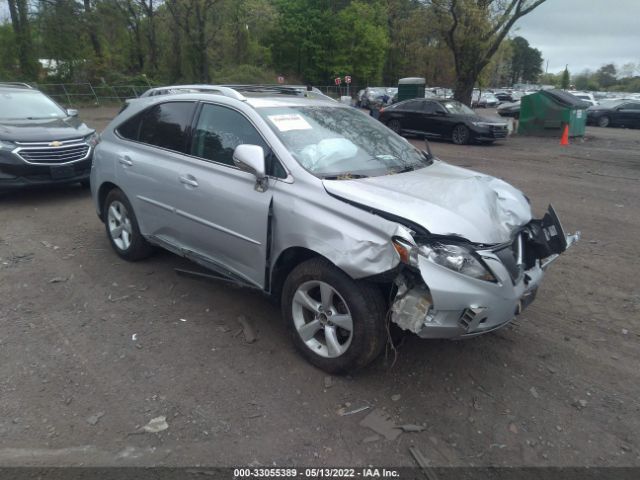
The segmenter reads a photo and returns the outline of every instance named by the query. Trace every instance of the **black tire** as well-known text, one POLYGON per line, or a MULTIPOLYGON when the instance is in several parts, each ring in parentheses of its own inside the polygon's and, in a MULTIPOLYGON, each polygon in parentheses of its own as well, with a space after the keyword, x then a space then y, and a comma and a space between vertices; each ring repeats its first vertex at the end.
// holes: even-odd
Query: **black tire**
POLYGON ((389 128, 396 133, 399 134, 401 133, 401 125, 400 121, 396 119, 393 119, 387 122, 388 129, 389 128))
POLYGON ((114 188, 107 195, 103 207, 103 215, 107 236, 115 252, 122 258, 128 261, 138 261, 149 257, 153 252, 153 248, 144 238, 140 232, 137 220, 133 209, 127 197, 120 189, 114 188), (122 243, 113 237, 112 232, 112 228, 113 224, 110 217, 110 211, 111 207, 115 208, 119 205, 123 206, 125 210, 124 220, 128 219, 128 224, 131 231, 129 243, 125 248, 122 243))
POLYGON ((604 128, 609 127, 611 123, 610 118, 610 117, 606 115, 602 115, 604 116, 599 117, 597 121, 597 125, 600 127, 604 128))
POLYGON ((453 143, 459 145, 465 145, 469 143, 470 139, 470 133, 469 128, 462 124, 457 124, 452 130, 451 138, 453 143))
MULTIPOLYGON (((281 302, 282 314, 294 344, 301 354, 313 365, 329 373, 338 374, 357 370, 369 364, 383 351, 387 338, 385 323, 387 310, 386 303, 380 290, 374 285, 364 282, 354 280, 322 257, 305 261, 294 268, 284 283, 281 302), (294 298, 298 289, 316 282, 321 282, 330 286, 338 295, 337 301, 344 304, 352 320, 352 329, 346 350, 338 356, 328 357, 316 352, 302 339, 294 320, 294 298)), ((326 326, 317 330, 316 336, 322 339, 326 326)), ((310 319, 305 325, 312 323, 311 317, 313 313, 309 310, 304 310, 310 319)), ((325 317, 326 321, 332 317, 325 317)), ((348 333, 345 329, 342 334, 348 333)), ((335 293, 332 299, 336 299, 335 293)))

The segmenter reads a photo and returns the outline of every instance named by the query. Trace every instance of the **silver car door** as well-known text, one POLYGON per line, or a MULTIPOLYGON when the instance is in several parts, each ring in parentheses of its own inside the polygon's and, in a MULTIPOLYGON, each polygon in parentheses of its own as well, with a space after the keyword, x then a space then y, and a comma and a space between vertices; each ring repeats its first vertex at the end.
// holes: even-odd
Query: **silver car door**
POLYGON ((175 198, 181 194, 180 186, 176 184, 175 158, 186 151, 188 140, 188 131, 192 121, 196 102, 168 102, 157 105, 134 117, 117 129, 117 134, 132 141, 120 142, 119 151, 115 152, 118 163, 118 183, 131 202, 143 235, 153 237, 167 246, 178 246, 181 242, 181 227, 175 214, 175 198))
POLYGON ((212 104, 203 104, 192 135, 191 158, 185 158, 181 161, 176 181, 181 184, 182 194, 176 200, 177 214, 185 219, 188 224, 183 233, 183 245, 196 256, 195 260, 207 259, 215 267, 221 266, 254 285, 263 288, 265 284, 265 269, 268 244, 269 212, 272 195, 270 188, 261 193, 255 189, 256 181, 255 176, 234 166, 232 158, 235 147, 241 144, 256 144, 262 146, 268 154, 268 147, 252 123, 241 113, 231 108, 212 104))

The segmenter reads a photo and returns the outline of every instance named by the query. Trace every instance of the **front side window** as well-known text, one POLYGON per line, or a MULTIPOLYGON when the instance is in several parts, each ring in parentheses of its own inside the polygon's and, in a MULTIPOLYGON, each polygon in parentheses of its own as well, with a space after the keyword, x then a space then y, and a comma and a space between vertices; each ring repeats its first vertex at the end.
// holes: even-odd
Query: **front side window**
POLYGON ((420 168, 428 165, 432 162, 426 155, 401 137, 390 131, 386 126, 357 110, 348 108, 338 108, 331 106, 283 106, 259 108, 258 111, 301 166, 316 176, 324 177, 352 178, 356 176, 380 176, 420 168))
POLYGON ((218 105, 204 104, 194 130, 190 154, 195 156, 227 165, 234 166, 233 155, 236 146, 244 144, 257 145, 262 147, 265 153, 265 159, 267 174, 276 177, 283 178, 287 176, 285 171, 269 147, 254 126, 240 113, 232 109, 218 105))
POLYGON ((65 111, 52 100, 48 97, 40 92, 31 90, 23 90, 16 89, 16 91, 6 92, 0 93, 0 119, 7 120, 27 120, 38 119, 65 118, 67 115, 65 111))

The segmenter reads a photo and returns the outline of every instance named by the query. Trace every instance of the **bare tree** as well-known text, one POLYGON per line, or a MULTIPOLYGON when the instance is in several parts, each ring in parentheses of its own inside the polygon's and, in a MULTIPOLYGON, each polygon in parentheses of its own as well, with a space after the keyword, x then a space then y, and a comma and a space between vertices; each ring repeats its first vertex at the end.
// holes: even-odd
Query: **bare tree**
POLYGON ((454 97, 463 103, 470 104, 473 88, 482 70, 489 62, 510 30, 518 19, 526 15, 542 4, 546 0, 429 0, 430 4, 439 22, 441 33, 445 42, 453 55, 456 74, 456 82, 454 90, 454 97))
POLYGON ((176 25, 184 33, 183 38, 187 40, 188 52, 188 56, 193 68, 194 74, 200 82, 208 83, 210 78, 208 48, 212 40, 213 36, 209 25, 213 17, 214 9, 217 0, 167 0, 166 5, 176 25))

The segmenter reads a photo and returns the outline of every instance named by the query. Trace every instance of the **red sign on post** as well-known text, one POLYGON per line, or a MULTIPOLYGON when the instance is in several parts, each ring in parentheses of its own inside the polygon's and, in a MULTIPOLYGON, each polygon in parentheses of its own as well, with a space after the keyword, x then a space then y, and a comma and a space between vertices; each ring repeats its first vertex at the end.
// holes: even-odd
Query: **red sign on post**
POLYGON ((338 78, 335 78, 335 83, 336 85, 340 85, 342 82, 341 78, 340 77, 336 77, 338 78))
POLYGON ((351 82, 351 77, 349 76, 345 76, 345 82, 346 84, 350 84, 351 82))

